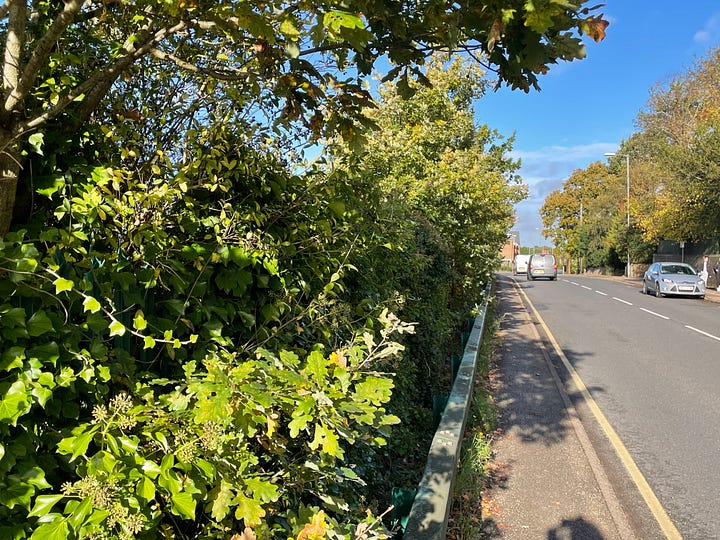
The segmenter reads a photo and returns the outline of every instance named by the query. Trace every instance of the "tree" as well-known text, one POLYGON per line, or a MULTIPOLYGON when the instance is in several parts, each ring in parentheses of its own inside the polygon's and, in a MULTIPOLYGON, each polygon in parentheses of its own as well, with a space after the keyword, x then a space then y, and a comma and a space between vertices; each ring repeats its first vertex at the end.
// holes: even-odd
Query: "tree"
POLYGON ((720 140, 717 134, 720 123, 720 93, 717 88, 720 77, 720 48, 712 50, 691 69, 675 78, 666 86, 658 86, 652 90, 647 108, 638 117, 638 124, 641 130, 634 138, 632 150, 639 179, 655 177, 642 193, 648 202, 643 213, 639 215, 645 239, 657 241, 663 238, 679 241, 704 239, 719 234, 720 204, 720 172, 717 165, 720 154, 720 140))
MULTIPOLYGON (((190 74, 198 77, 183 106, 191 108, 220 87, 241 102, 271 103, 269 122, 280 119, 306 126, 315 137, 338 132, 351 139, 357 130, 352 119, 369 98, 356 81, 370 72, 376 59, 385 55, 397 66, 389 75, 407 89, 410 76, 423 77, 417 66, 434 50, 463 50, 496 69, 500 81, 525 91, 537 86, 537 76, 559 60, 582 58, 585 49, 576 34, 586 34, 599 41, 608 23, 583 1, 536 3, 515 0, 499 5, 479 0, 445 6, 422 7, 412 3, 379 3, 362 0, 316 4, 310 3, 148 0, 141 2, 68 0, 64 2, 9 0, 0 9, 4 41, 2 106, 0 116, 0 238, 10 229, 18 183, 23 164, 30 135, 38 137, 52 125, 72 134, 84 129, 102 107, 113 108, 103 100, 122 78, 132 79, 139 66, 168 81, 190 74), (318 66, 326 64, 333 68, 323 74, 318 66), (355 67, 356 75, 342 75, 350 67, 355 67)), ((142 109, 116 111, 122 118, 142 120, 142 109)), ((139 105, 153 96, 138 96, 139 105)))

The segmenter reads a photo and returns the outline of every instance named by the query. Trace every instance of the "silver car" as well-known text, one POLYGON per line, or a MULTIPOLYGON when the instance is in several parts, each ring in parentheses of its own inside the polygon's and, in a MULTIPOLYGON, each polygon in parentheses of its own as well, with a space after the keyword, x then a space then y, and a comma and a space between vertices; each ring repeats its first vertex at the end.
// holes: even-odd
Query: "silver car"
POLYGON ((687 264, 679 262, 657 262, 652 264, 644 274, 642 288, 644 293, 649 294, 651 290, 655 296, 659 297, 673 295, 682 295, 693 296, 701 298, 705 297, 706 284, 693 267, 687 264))
POLYGON ((527 267, 527 280, 533 280, 539 278, 547 278, 554 281, 557 277, 557 264, 554 255, 547 253, 537 253, 531 255, 527 267))

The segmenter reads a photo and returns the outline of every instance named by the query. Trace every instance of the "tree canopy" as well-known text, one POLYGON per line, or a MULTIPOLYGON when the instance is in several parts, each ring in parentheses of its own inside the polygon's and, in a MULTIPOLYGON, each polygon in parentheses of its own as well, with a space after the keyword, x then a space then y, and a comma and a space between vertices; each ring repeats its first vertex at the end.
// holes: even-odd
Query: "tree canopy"
POLYGON ((632 261, 648 262, 660 240, 685 241, 713 240, 720 235, 720 142, 718 135, 720 124, 720 49, 713 49, 686 71, 672 79, 669 83, 652 88, 648 102, 637 118, 638 129, 609 161, 607 168, 594 162, 584 170, 576 171, 560 190, 547 197, 541 211, 545 225, 560 245, 572 256, 577 256, 578 220, 576 216, 581 203, 590 210, 587 219, 603 204, 602 220, 610 227, 591 230, 585 228, 586 243, 594 244, 595 262, 600 266, 617 266, 619 260, 611 254, 624 253, 629 246, 632 261), (586 176, 603 178, 603 188, 591 202, 587 202, 581 190, 575 189, 575 179, 586 176), (630 230, 622 223, 627 207, 619 185, 627 173, 625 156, 629 156, 630 172, 630 230))
POLYGON ((100 123, 109 116, 127 122, 164 121, 152 114, 181 108, 186 121, 177 121, 175 135, 187 132, 192 120, 214 111, 220 95, 232 101, 234 111, 255 107, 249 118, 290 123, 318 137, 338 132, 350 140, 356 132, 355 116, 370 100, 358 79, 370 73, 377 58, 385 57, 396 66, 388 77, 398 79, 402 91, 412 77, 424 80, 420 67, 428 55, 437 50, 464 51, 496 70, 498 81, 526 91, 538 84, 537 76, 558 61, 582 58, 585 53, 579 34, 601 40, 607 23, 582 1, 556 2, 507 1, 500 4, 475 0, 445 6, 363 0, 323 3, 150 0, 140 2, 124 0, 102 1, 69 0, 65 2, 7 0, 0 9, 4 40, 3 105, 0 109, 0 236, 8 231, 13 213, 29 213, 27 208, 16 209, 15 196, 19 174, 29 175, 21 155, 30 136, 41 137, 52 120, 70 137, 83 132, 89 123, 100 123), (122 99, 106 100, 124 86, 126 91, 122 99), (139 79, 146 82, 141 87, 132 84, 139 79))

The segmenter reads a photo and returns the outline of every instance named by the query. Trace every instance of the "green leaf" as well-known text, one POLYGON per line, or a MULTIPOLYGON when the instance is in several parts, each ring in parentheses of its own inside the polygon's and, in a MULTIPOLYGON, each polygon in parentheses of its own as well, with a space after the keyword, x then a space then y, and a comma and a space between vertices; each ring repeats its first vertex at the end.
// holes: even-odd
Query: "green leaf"
POLYGON ((322 383, 327 374, 327 361, 322 352, 317 350, 313 350, 308 357, 306 367, 304 371, 311 375, 315 382, 322 383))
POLYGON ((92 497, 86 497, 72 512, 71 516, 68 518, 68 522, 72 525, 73 529, 78 530, 81 528, 87 518, 93 512, 93 501, 92 497))
POLYGON ((137 495, 147 501, 152 501, 155 497, 156 491, 154 482, 149 478, 144 475, 137 485, 136 491, 137 495))
POLYGON ((40 310, 35 313, 27 322, 27 330, 31 337, 36 337, 53 330, 53 326, 51 321, 44 311, 40 310))
POLYGON ((44 141, 44 134, 37 132, 28 137, 28 143, 38 155, 43 155, 42 148, 44 141))
POLYGON ((4 384, 5 395, 0 402, 0 421, 6 422, 14 425, 19 417, 22 416, 29 407, 29 402, 25 384, 21 381, 17 381, 11 385, 4 384))
POLYGON ((125 326, 120 322, 118 320, 114 320, 114 321, 110 323, 109 328, 110 332, 109 336, 121 336, 125 334, 126 330, 125 326))
POLYGON ((22 347, 11 347, 5 350, 0 358, 0 371, 10 371, 16 368, 23 368, 23 362, 26 358, 25 349, 22 347))
POLYGON ((240 493, 236 497, 237 508, 235 514, 235 518, 244 520, 246 526, 252 527, 260 524, 262 519, 266 513, 258 501, 247 497, 240 493))
POLYGON ((254 498, 259 499, 267 503, 277 501, 280 496, 278 488, 276 485, 268 481, 263 480, 259 478, 249 477, 245 482, 248 488, 252 493, 254 498))
POLYGON ((218 522, 222 521, 228 515, 233 498, 233 492, 229 483, 223 480, 221 486, 212 491, 210 495, 212 502, 210 506, 213 519, 218 522))
POLYGON ((20 482, 0 490, 0 503, 11 509, 18 505, 25 508, 29 508, 32 496, 35 494, 35 487, 34 487, 28 483, 20 482))
POLYGON ((99 301, 93 297, 89 296, 84 299, 83 303, 84 311, 90 311, 91 313, 95 313, 101 309, 101 305, 99 301))
POLYGON ((62 495, 41 495, 35 498, 35 504, 27 517, 40 517, 49 514, 55 504, 65 497, 62 495))
POLYGON ((288 427, 290 430, 290 437, 295 438, 298 436, 300 431, 305 429, 310 421, 314 418, 310 415, 301 415, 293 418, 288 427))
POLYGON ((33 540, 66 540, 71 537, 68 523, 64 518, 50 523, 46 523, 40 526, 35 530, 30 538, 33 540))
POLYGON ((145 336, 144 340, 143 349, 150 349, 154 347, 155 347, 156 343, 155 339, 153 337, 149 336, 145 336))
POLYGON ((195 514, 197 502, 190 493, 182 492, 180 493, 176 493, 171 496, 172 505, 171 510, 172 513, 189 519, 195 519, 195 514))
POLYGON ((63 454, 72 454, 70 461, 72 462, 78 457, 85 454, 98 428, 94 427, 89 431, 81 433, 76 436, 66 437, 59 442, 57 446, 59 452, 63 454))
POLYGON ((147 323, 144 317, 142 310, 138 310, 133 320, 133 326, 136 330, 141 331, 147 327, 147 323))
POLYGON ((59 294, 64 291, 71 291, 74 287, 74 282, 70 280, 60 277, 53 282, 55 286, 56 290, 56 294, 59 294))

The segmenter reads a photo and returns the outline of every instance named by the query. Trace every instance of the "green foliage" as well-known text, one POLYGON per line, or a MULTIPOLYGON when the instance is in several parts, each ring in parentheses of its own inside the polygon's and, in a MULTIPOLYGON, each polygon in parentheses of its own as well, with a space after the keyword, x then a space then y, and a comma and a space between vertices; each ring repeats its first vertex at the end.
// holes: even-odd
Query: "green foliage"
POLYGON ((351 526, 379 531, 380 523, 363 525, 356 492, 364 482, 345 462, 347 448, 383 445, 398 418, 386 412, 394 382, 378 369, 403 349, 389 337, 412 329, 380 307, 364 304, 357 319, 347 318, 337 305, 345 287, 343 275, 353 268, 345 261, 350 242, 340 184, 327 184, 319 174, 292 176, 276 163, 236 144, 220 131, 201 135, 195 144, 212 148, 177 170, 173 177, 158 177, 155 164, 136 171, 97 166, 53 192, 55 225, 28 239, 26 231, 11 232, 0 245, 1 286, 0 326, 3 381, 0 390, 0 482, 4 486, 0 522, 13 536, 38 538, 83 537, 101 533, 117 538, 142 537, 150 531, 209 538, 250 527, 261 537, 288 537, 305 527, 301 519, 294 530, 283 518, 289 510, 320 503, 343 516, 343 524, 330 517, 328 528, 349 535, 351 526))
MULTIPOLYGON (((380 104, 370 115, 378 127, 368 136, 367 149, 354 182, 369 204, 362 210, 368 214, 364 226, 372 228, 364 236, 377 238, 375 249, 353 263, 359 270, 357 289, 374 291, 382 297, 395 298, 401 305, 401 317, 417 322, 422 331, 407 341, 409 362, 398 363, 391 369, 398 374, 390 410, 414 428, 396 431, 390 443, 390 455, 378 458, 389 463, 402 463, 413 472, 404 481, 404 487, 412 487, 422 469, 432 423, 432 394, 446 393, 450 383, 450 355, 458 352, 460 345, 456 331, 463 326, 470 310, 483 299, 483 289, 497 267, 497 256, 512 221, 513 204, 525 195, 515 176, 517 164, 506 157, 513 141, 505 141, 485 126, 474 126, 472 100, 484 92, 483 74, 469 62, 438 56, 429 63, 425 75, 432 86, 411 85, 413 97, 403 100, 401 85, 386 83, 380 89, 380 104), (410 456, 421 455, 423 462, 415 462, 410 456)), ((334 154, 339 163, 347 154, 334 154)))

